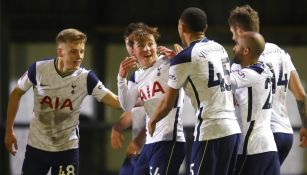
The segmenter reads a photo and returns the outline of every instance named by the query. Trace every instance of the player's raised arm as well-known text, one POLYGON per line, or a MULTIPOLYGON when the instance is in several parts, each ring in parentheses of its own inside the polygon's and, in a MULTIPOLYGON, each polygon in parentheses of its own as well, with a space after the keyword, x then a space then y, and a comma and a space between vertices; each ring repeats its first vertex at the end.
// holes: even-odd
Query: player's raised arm
POLYGON ((126 111, 130 112, 135 105, 136 105, 138 98, 138 92, 134 84, 136 83, 130 81, 128 86, 126 76, 127 78, 128 72, 136 67, 136 58, 132 56, 133 57, 126 57, 121 63, 119 67, 119 71, 117 79, 118 91, 119 99, 121 107, 126 111))
POLYGON ((15 155, 17 151, 18 148, 17 143, 17 139, 16 137, 13 129, 14 123, 19 106, 20 100, 23 95, 24 95, 25 91, 21 90, 17 85, 14 90, 11 92, 8 103, 7 114, 6 130, 5 141, 6 149, 13 155, 15 155))

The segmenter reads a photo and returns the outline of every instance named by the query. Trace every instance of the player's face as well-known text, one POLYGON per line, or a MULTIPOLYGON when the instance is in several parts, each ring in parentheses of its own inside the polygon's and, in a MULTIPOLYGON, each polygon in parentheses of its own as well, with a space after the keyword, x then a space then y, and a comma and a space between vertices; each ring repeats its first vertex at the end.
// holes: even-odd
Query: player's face
POLYGON ((157 45, 153 35, 147 35, 149 36, 145 36, 139 41, 135 41, 133 47, 133 53, 134 55, 137 59, 141 66, 141 67, 146 68, 151 66, 154 64, 158 57, 157 52, 157 45))
POLYGON ((80 68, 82 62, 84 57, 85 45, 83 42, 68 42, 66 43, 60 43, 58 46, 58 56, 62 59, 64 72, 65 71, 67 71, 67 72, 76 70, 80 68))
POLYGON ((184 41, 183 32, 183 24, 181 20, 179 20, 178 23, 178 33, 180 37, 183 44, 183 45, 187 45, 188 44, 184 41))
POLYGON ((236 42, 238 40, 240 33, 239 32, 239 28, 234 26, 230 26, 230 30, 232 34, 232 40, 236 42))
POLYGON ((244 49, 245 49, 243 45, 242 44, 242 40, 239 38, 236 43, 236 44, 233 49, 234 55, 235 57, 233 61, 238 64, 242 63, 242 61, 244 53, 244 49))

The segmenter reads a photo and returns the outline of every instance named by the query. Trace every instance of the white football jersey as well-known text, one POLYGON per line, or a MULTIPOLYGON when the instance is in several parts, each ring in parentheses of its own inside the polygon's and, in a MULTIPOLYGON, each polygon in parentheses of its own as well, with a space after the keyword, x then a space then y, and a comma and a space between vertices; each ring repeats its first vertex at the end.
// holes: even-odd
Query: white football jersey
POLYGON ((225 49, 219 44, 204 37, 204 39, 192 42, 188 47, 177 54, 171 61, 171 66, 169 72, 169 78, 168 85, 174 89, 178 89, 184 87, 187 95, 191 100, 193 107, 195 108, 197 120, 194 132, 194 140, 201 141, 219 138, 235 134, 240 133, 240 129, 234 113, 233 97, 229 78, 230 68, 228 55, 225 49))
MULTIPOLYGON (((118 90, 119 100, 122 106, 125 111, 131 111, 139 97, 143 102, 146 114, 146 125, 148 122, 150 117, 159 105, 167 89, 168 72, 170 63, 168 59, 159 58, 152 67, 145 69, 140 69, 134 72, 131 77, 127 86, 126 79, 118 77, 118 90)), ((174 140, 182 142, 186 141, 185 140, 181 116, 182 114, 184 93, 181 89, 176 104, 166 117, 156 123, 156 129, 152 138, 147 131, 146 144, 153 143, 161 141, 170 141, 174 140)))
MULTIPOLYGON (((291 71, 295 70, 294 66, 289 55, 283 50, 276 45, 271 43, 266 43, 265 48, 259 59, 261 61, 268 65, 270 69, 273 74, 272 85, 272 92, 273 96, 272 109, 271 128, 273 132, 289 133, 289 134, 293 133, 287 110, 286 104, 286 100, 288 89, 288 85, 290 78, 291 71)), ((236 98, 237 99, 242 102, 244 99, 246 102, 246 93, 243 92, 247 90, 244 88, 240 89, 237 89, 236 98)), ((233 63, 231 67, 232 72, 240 70, 241 66, 238 64, 233 63)))
POLYGON ((243 98, 236 98, 236 102, 240 109, 241 115, 242 136, 241 143, 239 149, 239 154, 248 155, 261 153, 271 151, 277 151, 276 145, 274 139, 273 134, 270 127, 270 123, 272 112, 272 84, 271 79, 273 75, 272 74, 268 66, 261 62, 257 62, 259 63, 249 66, 237 71, 231 72, 231 84, 234 89, 236 97, 244 92, 243 98), (245 90, 241 91, 243 87, 245 90))
POLYGON ((62 151, 75 148, 78 148, 79 140, 79 131, 78 127, 79 121, 80 106, 84 98, 88 95, 92 95, 100 102, 101 100, 108 91, 97 77, 94 72, 81 68, 66 76, 61 76, 56 67, 56 59, 50 59, 48 60, 38 61, 31 65, 27 71, 18 81, 18 86, 25 91, 33 87, 34 97, 34 104, 33 117, 31 121, 28 139, 28 144, 36 148, 48 151, 62 151))
POLYGON ((290 80, 291 71, 295 70, 294 66, 289 55, 283 50, 276 45, 271 43, 266 43, 264 52, 260 56, 259 60, 267 64, 270 68, 273 74, 273 78, 272 80, 273 84, 272 89, 273 87, 273 102, 272 111, 271 128, 273 132, 293 133, 288 114, 286 104, 286 100, 288 89, 289 80, 290 80))

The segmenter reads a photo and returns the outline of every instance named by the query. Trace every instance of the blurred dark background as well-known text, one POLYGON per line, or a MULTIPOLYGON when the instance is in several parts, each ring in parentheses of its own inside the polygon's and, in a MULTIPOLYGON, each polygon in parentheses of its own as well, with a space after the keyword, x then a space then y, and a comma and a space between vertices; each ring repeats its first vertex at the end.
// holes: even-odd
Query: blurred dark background
MULTIPOLYGON (((177 21, 183 9, 192 6, 202 8, 208 14, 208 26, 207 37, 216 41, 227 47, 230 55, 233 44, 227 21, 230 10, 238 5, 249 4, 260 13, 260 29, 266 40, 284 46, 292 54, 293 61, 304 82, 306 82, 306 73, 305 66, 307 38, 307 0, 268 0, 264 1, 224 0, 154 0, 150 1, 142 0, 23 0, 0 0, 0 103, 0 175, 12 175, 11 160, 3 145, 5 126, 7 102, 10 89, 10 83, 18 78, 27 68, 30 63, 47 54, 55 54, 53 47, 56 34, 64 28, 77 28, 84 32, 88 35, 88 51, 89 59, 86 64, 94 70, 107 87, 116 92, 116 78, 117 69, 120 59, 126 55, 123 43, 123 32, 128 23, 141 21, 153 26, 158 26, 162 36, 159 43, 169 45, 176 42, 181 43, 177 31, 177 21), (40 47, 46 45, 48 49, 44 54, 40 47)), ((124 151, 115 154, 109 147, 109 133, 111 125, 118 117, 120 113, 106 108, 94 102, 94 118, 82 114, 80 127, 81 139, 81 149, 80 174, 115 174, 124 157, 124 151)), ((16 127, 25 132, 29 126, 29 122, 16 122, 16 127)))

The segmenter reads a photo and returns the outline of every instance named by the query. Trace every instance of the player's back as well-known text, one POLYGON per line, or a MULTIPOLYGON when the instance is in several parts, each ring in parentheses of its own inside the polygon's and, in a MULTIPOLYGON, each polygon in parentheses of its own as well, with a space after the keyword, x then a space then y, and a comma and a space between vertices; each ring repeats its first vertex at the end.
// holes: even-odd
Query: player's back
POLYGON ((273 101, 272 106, 272 112, 271 127, 273 132, 293 133, 293 131, 289 119, 287 111, 286 103, 286 99, 288 90, 288 85, 290 77, 291 71, 295 70, 290 57, 287 53, 276 45, 271 43, 266 43, 265 49, 258 60, 265 62, 269 66, 272 73, 273 73, 272 86, 273 101))
POLYGON ((205 140, 218 138, 233 134, 239 133, 240 131, 239 127, 234 114, 234 109, 233 100, 229 78, 230 66, 227 52, 224 47, 217 43, 206 38, 201 40, 192 42, 189 46, 177 55, 171 62, 169 82, 169 85, 174 88, 181 82, 185 82, 187 80, 185 87, 185 92, 190 98, 193 105, 197 112, 197 122, 194 135, 196 140, 205 140))
POLYGON ((210 118, 219 112, 228 111, 234 111, 232 97, 231 88, 229 80, 229 61, 227 53, 223 47, 217 43, 213 41, 208 41, 206 42, 200 42, 195 44, 191 51, 191 57, 192 69, 188 79, 190 83, 187 86, 186 91, 193 101, 194 100, 193 104, 196 104, 198 108, 203 107, 205 117, 210 118), (195 97, 194 93, 197 93, 199 99, 195 97), (198 104, 196 103, 199 100, 198 104))

